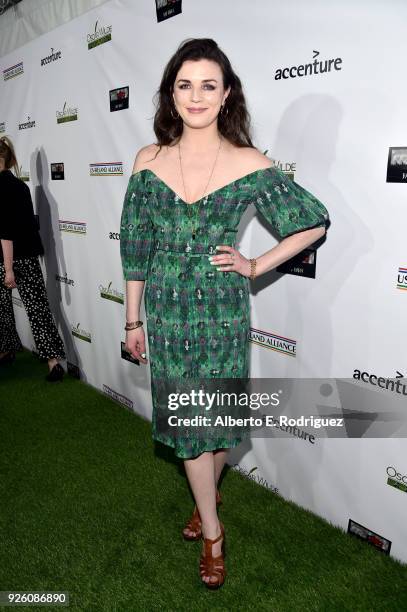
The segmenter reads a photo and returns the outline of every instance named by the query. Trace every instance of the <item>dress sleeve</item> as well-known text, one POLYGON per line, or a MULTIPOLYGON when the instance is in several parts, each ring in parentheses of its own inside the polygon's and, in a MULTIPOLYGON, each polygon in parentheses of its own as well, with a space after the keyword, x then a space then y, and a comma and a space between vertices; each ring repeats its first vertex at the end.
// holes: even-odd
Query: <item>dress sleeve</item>
POLYGON ((303 187, 290 178, 287 174, 275 167, 270 167, 260 174, 257 183, 257 189, 255 207, 261 214, 273 227, 280 236, 284 238, 300 231, 320 226, 329 227, 330 223, 328 210, 317 198, 303 187))
POLYGON ((124 199, 121 217, 120 230, 120 251, 124 280, 145 280, 147 276, 148 264, 153 242, 154 227, 149 215, 149 204, 147 194, 144 189, 143 176, 141 172, 137 172, 130 177, 124 199))
POLYGON ((19 216, 16 210, 19 204, 19 200, 15 193, 15 190, 11 189, 7 182, 5 182, 5 188, 2 187, 2 198, 4 205, 0 222, 0 239, 10 240, 12 241, 16 239, 17 233, 17 229, 19 225, 18 220, 19 216))

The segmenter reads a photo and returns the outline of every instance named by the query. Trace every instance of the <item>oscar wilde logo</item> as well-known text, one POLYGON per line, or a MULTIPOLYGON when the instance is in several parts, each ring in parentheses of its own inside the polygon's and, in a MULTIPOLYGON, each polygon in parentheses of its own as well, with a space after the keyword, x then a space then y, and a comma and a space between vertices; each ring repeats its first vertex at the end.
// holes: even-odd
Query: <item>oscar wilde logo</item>
POLYGON ((88 50, 107 42, 111 40, 112 29, 112 25, 106 26, 102 26, 98 28, 98 21, 96 21, 94 31, 92 34, 87 34, 88 50))
POLYGON ((59 220, 59 228, 61 232, 73 233, 76 234, 85 235, 86 233, 87 227, 85 222, 78 222, 63 220, 59 220))
POLYGON ((78 109, 75 107, 67 107, 66 102, 65 100, 65 102, 62 111, 56 111, 57 123, 58 124, 77 120, 78 118, 78 109))
POLYGON ((59 59, 60 59, 62 54, 61 51, 58 51, 54 53, 54 49, 52 47, 51 49, 51 54, 46 57, 41 59, 41 66, 43 66, 59 59))
POLYGON ((109 162, 107 163, 96 163, 90 164, 90 176, 119 176, 123 175, 123 162, 109 162))
POLYGON ((111 288, 112 282, 109 282, 109 286, 105 287, 103 285, 99 285, 100 295, 102 298, 117 302, 117 303, 124 304, 124 295, 123 293, 111 288))
POLYGON ((85 330, 80 328, 80 323, 79 323, 75 326, 77 327, 72 326, 71 331, 73 336, 86 342, 91 343, 91 333, 85 330))
POLYGON ((20 130, 27 129, 35 127, 35 120, 31 120, 29 115, 28 118, 27 122, 21 123, 18 125, 18 129, 20 130))
POLYGON ((254 473, 258 468, 256 466, 250 469, 249 471, 244 468, 238 464, 234 464, 231 468, 243 475, 246 479, 252 480, 274 492, 274 493, 278 494, 278 489, 271 484, 264 478, 254 473))
POLYGON ((407 493, 407 474, 403 475, 399 472, 392 466, 388 466, 386 470, 387 476, 388 476, 387 480, 387 484, 402 491, 407 493))
POLYGON ((319 51, 313 50, 313 62, 296 66, 282 68, 278 68, 275 73, 275 80, 294 78, 299 77, 316 75, 330 72, 333 70, 341 70, 342 59, 340 58, 321 60, 316 59, 319 55, 319 51))
POLYGON ((291 356, 296 357, 296 341, 282 336, 254 328, 250 328, 250 334, 249 341, 260 346, 291 356))
POLYGON ((399 267, 398 271, 397 284, 397 289, 403 290, 407 290, 407 267, 399 267))
POLYGON ((23 62, 21 62, 9 68, 8 68, 3 71, 3 77, 4 81, 8 80, 17 76, 23 73, 24 71, 23 66, 23 62))
POLYGON ((30 178, 29 171, 25 170, 23 170, 22 166, 19 166, 19 175, 21 180, 25 182, 29 182, 30 180, 30 178))

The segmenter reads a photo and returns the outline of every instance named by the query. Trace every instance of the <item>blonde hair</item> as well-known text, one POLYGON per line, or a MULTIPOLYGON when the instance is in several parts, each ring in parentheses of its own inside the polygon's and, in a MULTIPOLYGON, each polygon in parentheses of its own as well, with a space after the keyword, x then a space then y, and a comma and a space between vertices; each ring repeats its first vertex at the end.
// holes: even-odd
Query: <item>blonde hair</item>
POLYGON ((4 159, 5 163, 5 169, 13 169, 16 176, 20 178, 20 173, 15 152, 13 144, 11 140, 6 136, 2 136, 0 139, 0 157, 4 159))

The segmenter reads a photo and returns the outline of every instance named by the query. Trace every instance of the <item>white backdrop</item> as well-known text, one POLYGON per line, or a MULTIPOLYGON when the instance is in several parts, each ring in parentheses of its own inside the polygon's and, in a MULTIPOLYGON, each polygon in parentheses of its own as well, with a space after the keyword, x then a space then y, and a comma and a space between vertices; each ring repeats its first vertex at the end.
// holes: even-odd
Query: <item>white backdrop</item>
MULTIPOLYGON (((329 209, 332 224, 325 242, 317 252, 316 279, 274 272, 259 279, 252 287, 252 328, 294 341, 295 356, 251 342, 252 377, 352 378, 355 369, 390 378, 406 373, 405 350, 399 331, 405 310, 406 291, 397 290, 397 269, 407 264, 404 223, 405 185, 386 182, 388 147, 405 145, 401 135, 406 133, 404 59, 407 45, 403 29, 407 8, 401 1, 311 2, 269 0, 185 1, 182 14, 157 24, 154 1, 112 0, 1 58, 3 76, 0 85, 0 131, 12 137, 39 215, 47 252, 45 272, 51 303, 66 344, 69 361, 79 367, 82 378, 145 417, 151 418, 149 370, 121 359, 120 344, 124 339, 124 305, 100 294, 120 299, 124 292, 118 238, 121 205, 137 149, 154 141, 152 97, 158 87, 164 66, 182 40, 189 37, 212 37, 221 45, 241 79, 252 119, 254 144, 283 168, 294 170, 295 180, 317 196, 329 209), (279 80, 274 79, 277 69, 311 63, 318 52, 320 60, 341 58, 338 71, 279 80), (129 85, 129 109, 110 113, 109 90, 129 85), (111 40, 88 50, 87 36, 111 27, 111 40), (49 164, 64 162, 65 180, 51 180, 49 164), (78 119, 57 124, 57 115, 66 109, 76 110, 78 119), (91 164, 110 165, 111 174, 91 176, 91 164), (59 58, 41 65, 41 60, 53 54, 59 58), (122 162, 123 174, 114 173, 122 162)), ((256 439, 232 451, 230 462, 253 474, 266 486, 276 487, 281 494, 346 529, 350 518, 392 542, 391 554, 407 562, 406 491, 387 484, 388 475, 398 472, 395 481, 407 483, 407 462, 404 439, 316 440, 314 445, 288 433, 283 438, 256 439)), ((254 213, 254 206, 247 210, 240 227, 240 248, 246 256, 259 256, 276 242, 254 213)), ((24 311, 14 290, 17 324, 25 346, 34 347, 24 311)))

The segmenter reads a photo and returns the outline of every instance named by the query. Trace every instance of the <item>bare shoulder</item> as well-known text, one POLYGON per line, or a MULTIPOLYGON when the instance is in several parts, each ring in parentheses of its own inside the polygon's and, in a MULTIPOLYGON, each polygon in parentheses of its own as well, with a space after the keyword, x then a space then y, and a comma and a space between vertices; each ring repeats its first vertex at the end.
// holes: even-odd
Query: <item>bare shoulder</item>
POLYGON ((257 148, 253 147, 235 147, 235 156, 237 163, 241 170, 247 173, 255 171, 259 169, 264 169, 269 167, 273 165, 273 164, 270 158, 260 152, 257 148))
POLYGON ((135 159, 132 172, 133 174, 142 170, 149 168, 151 163, 156 157, 160 149, 159 145, 154 144, 150 144, 141 148, 137 153, 135 159))

